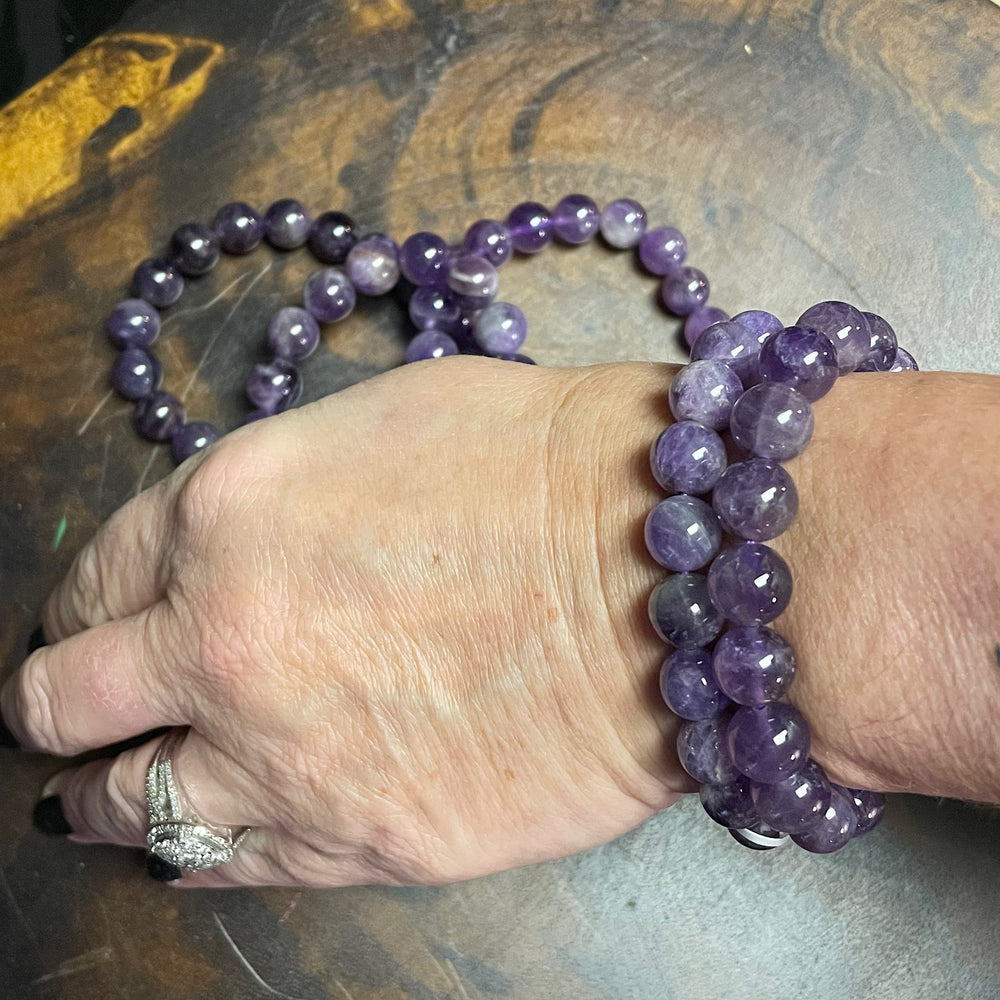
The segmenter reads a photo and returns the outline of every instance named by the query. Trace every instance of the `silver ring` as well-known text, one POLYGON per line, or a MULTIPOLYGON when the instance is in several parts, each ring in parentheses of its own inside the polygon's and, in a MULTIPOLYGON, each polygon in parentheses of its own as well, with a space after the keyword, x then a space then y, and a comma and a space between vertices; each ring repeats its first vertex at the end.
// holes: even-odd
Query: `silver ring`
POLYGON ((184 731, 174 731, 163 740, 147 772, 146 783, 146 794, 150 825, 147 842, 150 852, 164 861, 190 871, 201 871, 228 863, 233 859, 236 849, 249 832, 249 828, 244 829, 234 838, 231 828, 222 828, 223 833, 211 828, 200 819, 183 811, 173 776, 171 754, 181 743, 184 731))

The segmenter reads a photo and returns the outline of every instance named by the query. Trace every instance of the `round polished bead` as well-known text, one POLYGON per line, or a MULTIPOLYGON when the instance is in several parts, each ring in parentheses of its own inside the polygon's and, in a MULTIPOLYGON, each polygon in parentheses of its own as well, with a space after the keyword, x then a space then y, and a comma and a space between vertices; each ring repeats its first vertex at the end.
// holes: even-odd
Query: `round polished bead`
POLYGON ((703 360, 690 363, 682 368, 674 377, 669 392, 669 402, 671 411, 677 420, 691 420, 717 431, 729 427, 733 408, 743 391, 742 383, 734 371, 722 362, 703 360))
POLYGON ((755 825, 760 821, 753 799, 753 785, 746 777, 740 776, 724 784, 703 784, 699 791, 700 801, 707 814, 716 822, 730 829, 738 829, 755 825))
POLYGON ((682 573, 669 576, 651 592, 648 606, 649 616, 654 628, 663 640, 679 648, 689 646, 707 646, 718 636, 722 628, 723 618, 710 599, 705 575, 693 573, 682 573))
POLYGON ((740 773, 760 783, 774 783, 799 772, 808 762, 810 740, 808 727, 802 716, 793 706, 779 702, 760 706, 744 706, 736 710, 729 724, 726 737, 728 756, 740 773))
POLYGON ((298 398, 301 392, 301 380, 297 369, 293 363, 283 358, 276 358, 269 362, 254 365, 246 382, 246 392, 249 399, 261 410, 269 414, 281 412, 289 408, 298 398))
POLYGON ((171 238, 171 250, 172 258, 182 273, 188 276, 199 276, 208 273, 218 261, 220 254, 220 242, 214 231, 208 227, 196 222, 189 222, 176 229, 171 238))
POLYGON ((764 310, 746 310, 735 315, 731 318, 742 325, 754 335, 761 346, 769 337, 783 328, 781 321, 774 315, 764 310))
POLYGON ((744 847, 759 851, 769 850, 781 847, 789 843, 790 839, 787 834, 775 830, 760 820, 759 822, 749 827, 737 829, 733 828, 729 831, 733 838, 744 847))
POLYGON ((710 306, 705 306, 691 313, 685 320, 683 334, 686 345, 690 349, 704 330, 715 323, 724 321, 730 318, 724 310, 710 306))
POLYGON ((736 373, 745 388, 758 382, 758 357, 761 347, 755 335, 741 324, 733 320, 717 322, 705 329, 695 342, 691 349, 691 360, 713 360, 727 363, 736 373))
POLYGON ((301 203, 293 199, 281 199, 272 204, 267 210, 264 220, 266 237, 273 247, 280 249, 295 249, 305 244, 309 235, 312 223, 309 213, 301 203))
POLYGON ((473 254, 461 254, 450 259, 447 266, 447 286, 460 303, 471 309, 482 309, 491 302, 498 288, 498 275, 496 270, 488 260, 473 254))
POLYGON ((315 271, 306 281, 303 292, 303 302, 306 310, 321 323, 330 323, 342 320, 353 311, 356 303, 356 295, 354 286, 342 269, 330 267, 315 271))
POLYGON ((231 202, 219 209, 211 225, 223 251, 235 255, 243 255, 255 249, 263 239, 265 231, 264 221, 250 205, 242 202, 231 202))
POLYGON ((881 821, 884 811, 884 798, 881 793, 860 789, 847 789, 855 808, 857 819, 857 824, 854 836, 861 836, 869 832, 881 821))
POLYGON ((399 261, 400 271, 407 280, 418 287, 440 284, 445 274, 445 267, 449 254, 449 248, 445 240, 436 234, 422 231, 413 234, 404 241, 399 250, 399 261))
POLYGON ((687 255, 687 242, 682 233, 674 227, 666 226, 647 230, 641 238, 638 248, 639 259, 646 270, 655 275, 663 276, 680 267, 687 255))
POLYGON ((693 647, 678 650, 665 659, 660 672, 660 692, 667 706, 679 717, 687 720, 704 719, 718 714, 720 710, 729 704, 729 699, 720 691, 712 672, 712 654, 703 649, 693 647))
POLYGON ((111 385, 124 398, 135 401, 146 397, 159 387, 162 376, 162 368, 155 356, 140 348, 128 346, 116 356, 111 369, 111 385))
POLYGON ((798 511, 798 494, 792 478, 782 466, 773 460, 755 457, 731 464, 721 476, 713 491, 712 504, 724 529, 731 534, 753 541, 766 541, 782 534, 793 523, 798 511))
POLYGON ((898 346, 895 332, 887 321, 879 315, 868 312, 862 313, 868 324, 870 332, 870 345, 868 353, 856 370, 861 371, 890 371, 895 362, 898 346))
POLYGON ((471 225, 464 236, 462 250, 485 258, 497 268, 508 259, 513 252, 513 244, 510 232, 504 223, 490 219, 481 219, 471 225))
POLYGON ((392 239, 382 233, 373 233, 360 239, 350 251, 346 259, 345 269, 348 277, 358 292, 374 297, 388 292, 396 285, 399 277, 398 248, 392 239))
POLYGON ((661 565, 672 571, 684 573, 700 568, 708 563, 718 550, 722 535, 717 514, 708 504, 698 498, 679 493, 660 502, 650 510, 645 522, 645 541, 651 556, 661 565))
POLYGON ((714 559, 707 575, 709 591, 713 604, 726 619, 740 625, 765 624, 775 619, 787 608, 792 592, 792 578, 788 565, 777 552, 762 543, 748 541, 723 549, 714 559))
POLYGON ((556 206, 552 214, 552 222, 555 235, 561 241, 574 245, 585 243, 596 235, 599 228, 600 212, 595 202, 586 195, 572 194, 563 198, 556 206))
POLYGON ((810 758, 798 772, 775 782, 758 784, 754 797, 760 819, 773 827, 793 835, 804 833, 820 821, 830 805, 832 788, 821 767, 810 758))
POLYGON ((762 382, 774 382, 788 385, 796 389, 812 402, 822 397, 831 389, 839 374, 835 349, 828 337, 816 330, 800 326, 791 326, 774 334, 762 345, 758 361, 759 374, 762 382))
POLYGON ((179 464, 189 457, 203 450, 219 439, 220 433, 215 426, 207 422, 192 422, 184 425, 171 439, 171 451, 174 461, 179 464))
POLYGON ((527 332, 527 322, 522 311, 516 305, 506 302, 493 302, 479 313, 474 320, 473 328, 475 340, 482 350, 488 354, 497 355, 515 354, 524 342, 527 332))
POLYGON ((427 286, 416 289, 410 298, 408 305, 408 311, 412 322, 420 330, 436 329, 446 333, 451 333, 459 327, 461 316, 461 309, 448 292, 436 287, 427 286))
POLYGON ((317 321, 309 311, 296 307, 285 307, 274 313, 269 322, 267 330, 267 345, 273 355, 293 361, 303 360, 314 352, 320 341, 320 331, 317 321))
POLYGON ((702 307, 708 299, 710 288, 708 278, 698 269, 685 265, 671 272, 663 278, 660 293, 662 302, 666 309, 675 315, 685 317, 702 307))
POLYGON ((839 785, 833 785, 830 802, 821 816, 816 819, 809 829, 799 834, 793 834, 792 839, 797 845, 812 853, 823 854, 832 853, 844 847, 856 834, 858 818, 850 793, 839 785))
POLYGON ((895 360, 890 371, 895 372, 910 370, 915 371, 919 370, 917 363, 910 353, 902 348, 898 348, 895 360))
POLYGON ((798 318, 796 325, 817 330, 829 338, 835 349, 839 371, 844 374, 854 371, 864 360, 870 349, 871 336, 867 320, 859 310, 845 302, 837 301, 825 301, 811 307, 798 318))
POLYGON ((157 390, 138 400, 134 413, 134 424, 138 433, 147 440, 154 442, 168 441, 183 426, 185 418, 185 408, 177 397, 170 393, 162 390, 157 390))
POLYGON ((734 442, 747 452, 762 457, 782 461, 800 454, 811 440, 814 424, 812 408, 807 398, 797 390, 781 383, 768 381, 751 387, 736 402, 731 411, 730 430, 734 442))
POLYGON ((522 202, 513 208, 506 219, 506 226, 510 233, 514 250, 524 254, 531 254, 539 251, 550 242, 553 232, 552 219, 548 209, 536 202, 522 202))
POLYGON ((427 329, 414 336, 406 349, 405 358, 407 363, 440 358, 458 354, 459 350, 455 340, 447 334, 439 330, 427 329))
POLYGON ((725 745, 729 713, 724 712, 711 718, 687 721, 680 726, 676 742, 678 757, 681 765, 690 776, 701 783, 722 784, 738 779, 739 773, 730 759, 725 745))
POLYGON ((158 308, 168 307, 179 299, 184 289, 184 279, 178 268, 171 262, 161 259, 148 259, 139 264, 134 273, 132 287, 135 296, 158 308))
POLYGON ((703 425, 687 419, 670 425, 660 434, 651 447, 650 462, 653 475, 660 486, 669 493, 705 494, 714 487, 726 468, 727 457, 724 443, 718 433, 703 425))
POLYGON ((107 322, 107 331, 109 339, 114 346, 121 349, 129 347, 145 348, 151 345, 159 335, 161 328, 161 319, 156 309, 143 299, 126 299, 116 305, 109 315, 107 322))
POLYGON ((795 670, 794 656, 791 647, 779 634, 764 626, 749 625, 730 628, 720 638, 713 651, 713 670, 718 684, 727 697, 742 705, 758 705, 779 700, 788 692, 794 678, 795 670))
POLYGON ((342 264, 357 241, 356 224, 350 216, 340 211, 328 211, 323 213, 313 222, 308 235, 308 245, 310 250, 319 261, 326 264, 337 265, 342 264))
POLYGON ((647 213, 641 204, 631 199, 624 198, 612 201, 602 210, 599 224, 602 237, 611 246, 617 249, 627 249, 638 245, 647 227, 647 213))

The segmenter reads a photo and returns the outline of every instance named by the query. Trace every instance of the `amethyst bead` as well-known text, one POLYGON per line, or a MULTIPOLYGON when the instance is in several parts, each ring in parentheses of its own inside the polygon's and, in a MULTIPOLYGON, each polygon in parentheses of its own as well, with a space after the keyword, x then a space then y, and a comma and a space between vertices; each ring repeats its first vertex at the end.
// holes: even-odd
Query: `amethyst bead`
POLYGON ((273 355, 292 361, 303 360, 314 352, 320 341, 320 331, 317 321, 311 313, 304 309, 296 307, 285 307, 274 313, 269 322, 267 330, 267 346, 273 355))
POLYGON ((702 307, 708 299, 710 288, 708 278, 699 270, 688 265, 672 271, 664 277, 660 292, 662 302, 666 309, 675 315, 685 317, 702 307))
POLYGON ((191 222, 179 227, 173 234, 171 240, 172 258, 182 273, 188 276, 199 276, 208 273, 218 261, 220 254, 220 242, 213 230, 199 223, 191 222))
POLYGON ((835 349, 839 371, 844 374, 854 371, 864 360, 870 349, 871 335, 867 320, 859 310, 845 302, 837 301, 825 301, 811 307, 797 319, 796 325, 817 330, 829 338, 835 349))
POLYGON ((171 262, 161 259, 148 259, 139 264, 133 275, 132 289, 135 296, 158 308, 168 307, 179 299, 184 289, 184 280, 178 268, 171 262))
POLYGON ((155 356, 140 348, 130 347, 120 352, 116 357, 111 367, 111 385, 124 398, 135 401, 147 397, 159 386, 162 375, 162 368, 155 356))
POLYGON ((553 231, 552 219, 548 209, 536 202, 522 202, 513 208, 506 219, 506 226, 510 233, 514 249, 520 253, 529 254, 538 252, 551 240, 553 231))
POLYGON ((575 245, 585 243, 595 236, 599 229, 600 213, 597 204, 585 194, 572 194, 562 199, 556 206, 551 220, 556 237, 564 242, 575 245))
POLYGON ((782 329, 783 325, 777 317, 769 312, 762 310, 746 310, 731 317, 734 321, 739 323, 754 335, 757 341, 761 345, 772 335, 782 329))
POLYGON ((774 828, 793 835, 803 833, 811 828, 823 817, 831 803, 831 786, 821 767, 810 759, 798 772, 775 782, 757 785, 754 797, 758 813, 761 819, 774 828))
POLYGON ((897 372, 907 370, 915 371, 919 370, 917 363, 910 353, 902 348, 898 348, 895 359, 890 371, 897 372))
POLYGON ((716 645, 713 655, 713 671, 718 685, 728 698, 742 705, 759 705, 781 699, 788 691, 794 678, 795 668, 794 656, 791 647, 780 635, 765 626, 751 626, 732 627, 723 634, 716 645))
POLYGON ((356 226, 354 220, 347 214, 337 211, 328 211, 320 215, 312 224, 308 238, 309 249, 320 262, 332 265, 342 264, 357 241, 356 226))
POLYGON ((713 488, 726 468, 727 458, 724 443, 717 433, 703 425, 687 419, 668 426, 659 436, 651 447, 650 462, 653 476, 662 488, 670 493, 704 494, 713 488))
POLYGON ((857 824, 854 836, 861 836, 869 832, 881 821, 884 810, 884 798, 881 793, 860 789, 847 789, 855 808, 857 819, 857 824))
POLYGON ((729 724, 726 736, 726 746, 729 758, 740 773, 760 783, 774 783, 797 773, 804 768, 808 760, 810 741, 808 726, 802 716, 793 706, 780 702, 759 706, 745 706, 738 709, 729 724))
POLYGON ((416 286, 440 285, 445 275, 445 267, 449 254, 448 244, 439 235, 429 232, 417 232, 408 237, 399 248, 399 264, 401 272, 406 279, 416 286))
POLYGON ((677 650, 663 662, 660 673, 660 690, 666 705, 680 718, 688 720, 705 719, 718 714, 730 702, 716 684, 712 671, 712 655, 705 650, 694 647, 677 650))
POLYGON ((281 199, 270 206, 265 215, 264 222, 267 239, 277 249, 295 249, 305 244, 310 232, 312 223, 308 212, 301 203, 293 199, 281 199))
POLYGON ((722 630, 723 618, 710 599, 705 576, 695 573, 682 573, 669 576, 651 592, 648 605, 649 616, 655 630, 664 641, 678 647, 709 645, 722 630))
POLYGON ((485 353, 493 355, 506 355, 515 354, 524 342, 527 332, 527 322, 521 310, 515 305, 505 302, 494 302, 481 311, 476 317, 473 324, 473 331, 476 342, 485 353))
POLYGON ((192 422, 184 425, 171 439, 171 451, 174 461, 179 464, 189 457, 203 450, 219 439, 220 434, 217 428, 209 422, 192 422))
POLYGON ((800 326, 791 326, 776 333, 762 345, 758 361, 760 381, 781 383, 795 388, 811 402, 817 401, 831 389, 839 374, 835 348, 828 337, 816 330, 800 326))
POLYGON ((458 354, 458 347, 454 339, 445 333, 438 330, 429 329, 421 332, 414 336, 407 348, 404 359, 408 363, 439 358, 458 354))
POLYGON ((730 829, 738 829, 755 825, 760 821, 753 799, 753 784, 741 775, 725 784, 703 784, 700 789, 700 801, 707 814, 716 822, 730 829))
POLYGON ((679 493, 659 503, 649 513, 645 522, 645 541, 651 556, 661 565, 672 571, 684 573, 700 568, 708 563, 718 550, 722 534, 716 512, 702 500, 679 493))
POLYGON ((694 779, 704 784, 725 784, 739 778, 739 773, 729 757, 725 743, 729 713, 724 713, 710 718, 683 722, 679 730, 676 745, 680 763, 686 772, 694 779))
POLYGON ((724 310, 714 307, 706 306, 692 312, 685 320, 683 334, 686 345, 690 349, 702 332, 714 323, 725 321, 730 318, 724 310))
POLYGON ((734 405, 741 396, 743 389, 740 379, 730 367, 722 362, 704 360, 690 363, 680 370, 673 379, 669 392, 669 400, 671 411, 677 420, 691 420, 717 431, 729 426, 734 405))
POLYGON ((472 253, 485 258, 497 268, 508 259, 513 252, 513 244, 510 232, 504 224, 496 220, 484 219, 476 222, 468 229, 463 239, 462 248, 465 252, 472 253))
POLYGON ((741 324, 733 320, 719 322, 707 327, 697 339, 691 349, 691 360, 716 360, 729 364, 739 377, 745 388, 758 382, 758 357, 761 347, 755 335, 741 324))
POLYGON ((843 847, 855 836, 857 827, 857 815, 850 794, 840 786, 833 785, 829 806, 805 832, 792 836, 793 841, 799 846, 812 853, 825 854, 835 852, 843 847))
POLYGON ((359 240, 347 255, 345 267, 346 273, 356 290, 366 295, 375 296, 389 292, 396 284, 399 277, 398 248, 392 239, 382 233, 373 233, 359 240))
POLYGON ((120 349, 129 347, 146 348, 155 341, 161 331, 161 319, 156 309, 143 299, 125 299, 113 308, 107 319, 107 331, 109 339, 114 346, 120 349))
POLYGON ((714 559, 707 575, 708 587, 713 604, 726 619, 740 625, 765 624, 775 619, 787 608, 792 592, 792 577, 787 563, 773 549, 761 543, 748 541, 723 549, 714 559))
POLYGON ((305 308, 318 322, 329 323, 340 321, 352 312, 356 303, 356 295, 354 286, 342 270, 331 267, 322 269, 311 274, 304 285, 303 298, 305 308))
POLYGON ((724 529, 731 534, 753 541, 766 541, 782 534, 792 523, 798 511, 798 494, 792 478, 780 464, 768 459, 756 457, 729 465, 714 488, 712 504, 724 529))
POLYGON ((638 251, 640 260, 645 269, 654 275, 663 276, 680 267, 687 255, 687 243, 682 233, 674 227, 666 226, 647 230, 641 238, 638 251))
POLYGON ((807 398, 796 389, 778 382, 765 382, 749 388, 733 406, 730 421, 730 430, 734 442, 744 450, 760 457, 782 461, 800 454, 810 442, 814 427, 814 419, 811 406, 807 398))
POLYGON ((861 371, 890 371, 895 361, 898 347, 895 332, 886 320, 877 314, 866 312, 861 313, 868 323, 870 334, 870 345, 868 353, 863 361, 856 370, 861 371))
POLYGON ((254 365, 246 381, 246 393, 251 402, 264 413, 273 414, 287 410, 298 398, 301 392, 301 381, 297 368, 285 358, 276 358, 269 362, 254 365))
POLYGON ((242 202, 231 202, 219 209, 211 225, 223 251, 235 255, 241 255, 251 252, 259 245, 264 236, 265 228, 263 220, 251 206, 242 202))
POLYGON ((460 304, 471 309, 482 309, 491 302, 498 288, 498 274, 493 265, 483 258, 473 254, 461 254, 450 259, 447 266, 447 285, 460 304))
POLYGON ((602 211, 599 224, 602 236, 609 245, 617 249, 627 249, 637 245, 647 228, 647 214, 642 205, 631 199, 623 198, 611 202, 602 211))
POLYGON ((410 298, 408 305, 408 310, 412 323, 420 330, 437 329, 449 334, 459 328, 461 317, 461 310, 450 294, 440 289, 428 286, 416 289, 410 298))
POLYGON ((162 390, 156 390, 139 400, 134 410, 134 424, 138 433, 147 440, 154 442, 168 441, 183 426, 185 418, 185 408, 177 397, 170 393, 162 390))

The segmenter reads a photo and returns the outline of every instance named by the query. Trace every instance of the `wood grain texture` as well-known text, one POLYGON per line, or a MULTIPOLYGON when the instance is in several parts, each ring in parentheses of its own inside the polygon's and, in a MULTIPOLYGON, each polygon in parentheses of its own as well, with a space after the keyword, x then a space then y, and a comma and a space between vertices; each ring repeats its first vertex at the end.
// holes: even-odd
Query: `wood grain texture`
MULTIPOLYGON (((1000 13, 984 0, 679 0, 675 3, 379 0, 212 3, 179 0, 137 7, 121 33, 104 38, 0 114, 0 475, 0 651, 7 674, 16 668, 44 597, 96 526, 130 496, 170 471, 168 457, 134 438, 126 404, 108 394, 104 315, 124 293, 134 264, 163 246, 173 227, 237 197, 260 205, 293 194, 317 211, 337 207, 397 236, 428 227, 456 239, 470 222, 530 197, 550 204, 569 191, 640 198, 656 221, 681 227, 722 308, 767 308, 790 320, 816 299, 844 297, 886 315, 926 367, 1000 372, 998 265, 1000 261, 1000 13)), ((342 998, 346 1000, 617 1000, 785 995, 995 998, 1000 977, 995 817, 898 798, 886 831, 836 860, 742 857, 686 803, 612 845, 573 859, 445 889, 176 894, 145 879, 140 857, 44 840, 29 828, 30 807, 54 761, 4 753, 0 781, 0 994, 6 998, 342 998), (788 921, 795 934, 760 934, 762 913, 788 921)), ((519 303, 531 320, 529 353, 547 364, 680 357, 676 325, 654 308, 652 283, 625 259, 596 244, 505 266, 501 294, 519 303)), ((261 250, 246 260, 227 259, 168 313, 160 348, 169 387, 183 395, 192 415, 233 427, 244 411, 240 383, 261 342, 264 316, 297 298, 310 260, 261 250)), ((398 303, 363 306, 344 325, 324 331, 325 346, 305 368, 307 401, 400 363, 408 334, 398 303)))

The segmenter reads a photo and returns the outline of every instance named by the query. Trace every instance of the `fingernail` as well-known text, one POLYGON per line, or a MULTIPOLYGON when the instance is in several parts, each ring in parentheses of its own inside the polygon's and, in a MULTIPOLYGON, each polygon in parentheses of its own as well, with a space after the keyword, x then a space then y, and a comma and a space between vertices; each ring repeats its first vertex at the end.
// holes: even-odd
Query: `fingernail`
POLYGON ((177 866, 160 858, 153 854, 148 854, 146 864, 147 872, 151 878, 159 882, 170 882, 178 880, 182 877, 182 870, 177 866))
POLYGON ((68 822, 63 811, 60 795, 51 795, 43 798, 36 803, 33 813, 33 824, 38 831, 50 836, 65 836, 74 832, 68 822))
POLYGON ((16 749, 21 745, 0 716, 0 747, 5 748, 16 749))
POLYGON ((43 628, 40 624, 31 634, 28 640, 27 647, 27 655, 31 654, 38 649, 43 647, 48 644, 45 638, 43 628))

